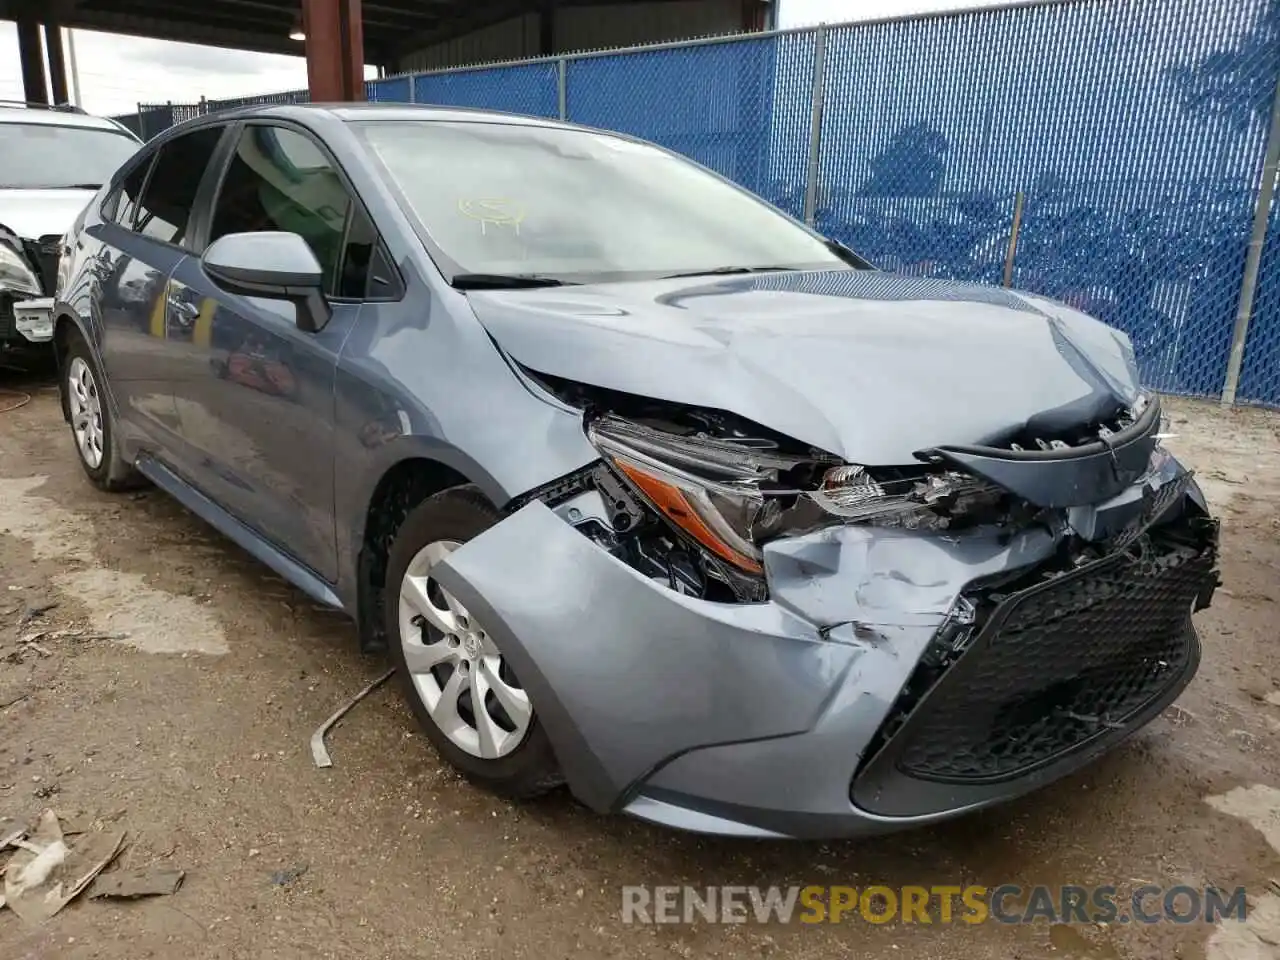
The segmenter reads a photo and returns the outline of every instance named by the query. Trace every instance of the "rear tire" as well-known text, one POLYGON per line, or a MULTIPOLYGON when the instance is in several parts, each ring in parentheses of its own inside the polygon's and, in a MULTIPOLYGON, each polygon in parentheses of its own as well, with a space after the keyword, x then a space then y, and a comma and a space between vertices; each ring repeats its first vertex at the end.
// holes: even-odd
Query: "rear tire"
POLYGON ((108 401, 102 388, 103 380, 99 367, 82 335, 78 331, 71 333, 60 375, 62 390, 78 460, 91 482, 100 489, 110 492, 131 489, 143 485, 145 481, 120 454, 116 440, 116 432, 108 401))
POLYGON ((527 696, 493 639, 465 608, 430 577, 431 567, 445 555, 497 523, 502 517, 474 486, 449 489, 427 499, 409 513, 396 534, 389 554, 384 603, 387 636, 404 694, 417 721, 440 755, 473 782, 513 799, 528 799, 548 792, 563 782, 551 745, 527 696))

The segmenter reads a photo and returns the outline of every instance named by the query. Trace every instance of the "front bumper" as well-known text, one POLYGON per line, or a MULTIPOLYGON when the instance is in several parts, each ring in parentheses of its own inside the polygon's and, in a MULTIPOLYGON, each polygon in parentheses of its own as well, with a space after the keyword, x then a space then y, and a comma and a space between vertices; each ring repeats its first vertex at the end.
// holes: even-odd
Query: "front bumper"
POLYGON ((31 343, 43 343, 51 341, 53 337, 53 315, 54 301, 52 297, 14 302, 13 307, 16 331, 31 343))
MULTIPOLYGON (((962 595, 984 602, 974 585, 1008 581, 1049 561, 1066 535, 1035 526, 1011 536, 991 529, 949 536, 848 525, 770 544, 763 550, 772 600, 761 604, 718 604, 684 596, 646 578, 599 547, 536 501, 449 555, 437 579, 486 623, 529 693, 574 794, 597 811, 620 810, 675 827, 737 836, 847 837, 930 822, 1016 796, 1079 767, 1138 728, 1176 696, 1194 672, 1199 650, 1188 620, 1192 603, 1216 582, 1211 543, 1153 620, 1117 655, 1145 662, 1140 647, 1172 622, 1186 631, 1183 659, 1147 683, 1123 716, 1101 718, 1097 730, 1061 752, 981 780, 938 777, 899 762, 923 722, 941 715, 932 700, 989 659, 998 628, 1019 610, 1020 589, 979 617, 972 642, 923 698, 912 686, 938 637, 951 635, 962 595)), ((1078 646, 1090 637, 1091 603, 1108 602, 1105 593, 1084 593, 1085 619, 1072 621, 1061 640, 1078 646)), ((1115 610, 1097 629, 1113 629, 1125 616, 1115 610)), ((1004 692, 1032 704, 1031 689, 1004 692)), ((1088 667, 1106 669, 1106 657, 1088 667)), ((1044 686, 1065 680, 1054 673, 1044 686)))
POLYGON ((53 298, 19 300, 9 294, 0 292, 0 346, 20 347, 48 343, 53 339, 53 298))

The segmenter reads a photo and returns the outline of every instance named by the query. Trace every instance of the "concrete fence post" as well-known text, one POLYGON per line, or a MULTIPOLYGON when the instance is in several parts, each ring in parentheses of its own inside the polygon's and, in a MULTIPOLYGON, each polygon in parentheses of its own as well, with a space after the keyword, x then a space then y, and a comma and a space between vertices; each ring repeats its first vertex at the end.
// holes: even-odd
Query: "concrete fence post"
POLYGON ((557 82, 558 116, 561 121, 566 121, 568 117, 567 102, 567 60, 563 57, 559 57, 557 65, 557 82))
POLYGON ((804 200, 804 221, 811 227, 815 225, 819 189, 821 136, 824 90, 826 41, 827 27, 823 22, 816 28, 811 101, 811 117, 807 179, 804 200))
POLYGON ((1024 191, 1016 191, 1014 209, 1010 238, 1006 253, 1003 274, 1003 287, 1008 288, 1012 287, 1014 272, 1014 265, 1017 249, 1018 239, 1024 214, 1025 196, 1024 191))

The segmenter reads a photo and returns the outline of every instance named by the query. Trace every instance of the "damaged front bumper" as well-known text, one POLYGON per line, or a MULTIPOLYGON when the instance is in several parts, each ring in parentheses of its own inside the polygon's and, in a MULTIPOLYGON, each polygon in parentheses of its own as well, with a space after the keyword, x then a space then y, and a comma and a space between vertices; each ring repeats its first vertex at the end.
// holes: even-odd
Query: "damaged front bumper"
POLYGON ((762 550, 770 599, 760 603, 720 603, 686 596, 615 558, 537 500, 449 555, 436 577, 486 623, 534 702, 573 793, 596 811, 621 811, 675 827, 737 836, 843 837, 926 823, 1016 796, 1076 769, 1139 728, 1175 698, 1194 673, 1200 652, 1189 614, 1207 603, 1216 582, 1216 529, 1188 476, 1171 459, 1155 477, 1096 506, 1074 508, 1070 523, 1109 538, 1091 545, 1068 525, 939 533, 849 524, 772 542, 762 550))
POLYGON ((32 343, 45 343, 51 341, 53 336, 53 318, 54 300, 50 297, 13 302, 14 328, 23 338, 32 343))

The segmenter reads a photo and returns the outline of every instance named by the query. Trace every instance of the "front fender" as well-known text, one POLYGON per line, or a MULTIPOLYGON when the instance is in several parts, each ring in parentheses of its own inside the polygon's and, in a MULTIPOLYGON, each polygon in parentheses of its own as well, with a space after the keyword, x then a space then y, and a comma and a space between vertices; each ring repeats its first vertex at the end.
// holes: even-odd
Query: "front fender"
MULTIPOLYGON (((81 337, 88 346, 90 354, 99 371, 105 370, 98 340, 84 318, 67 301, 55 300, 53 309, 54 321, 53 345, 58 372, 58 387, 61 410, 65 421, 69 422, 70 417, 64 372, 66 348, 69 336, 73 333, 81 337)), ((100 390, 105 394, 109 410, 115 421, 119 423, 119 412, 110 383, 105 375, 98 377, 100 390)))
POLYGON ((808 729, 861 651, 851 645, 830 642, 810 623, 773 604, 741 605, 714 603, 683 596, 637 573, 535 501, 448 555, 435 577, 484 623, 527 690, 574 795, 599 812, 624 806, 630 788, 669 758, 691 749, 725 742, 787 736, 808 729))

